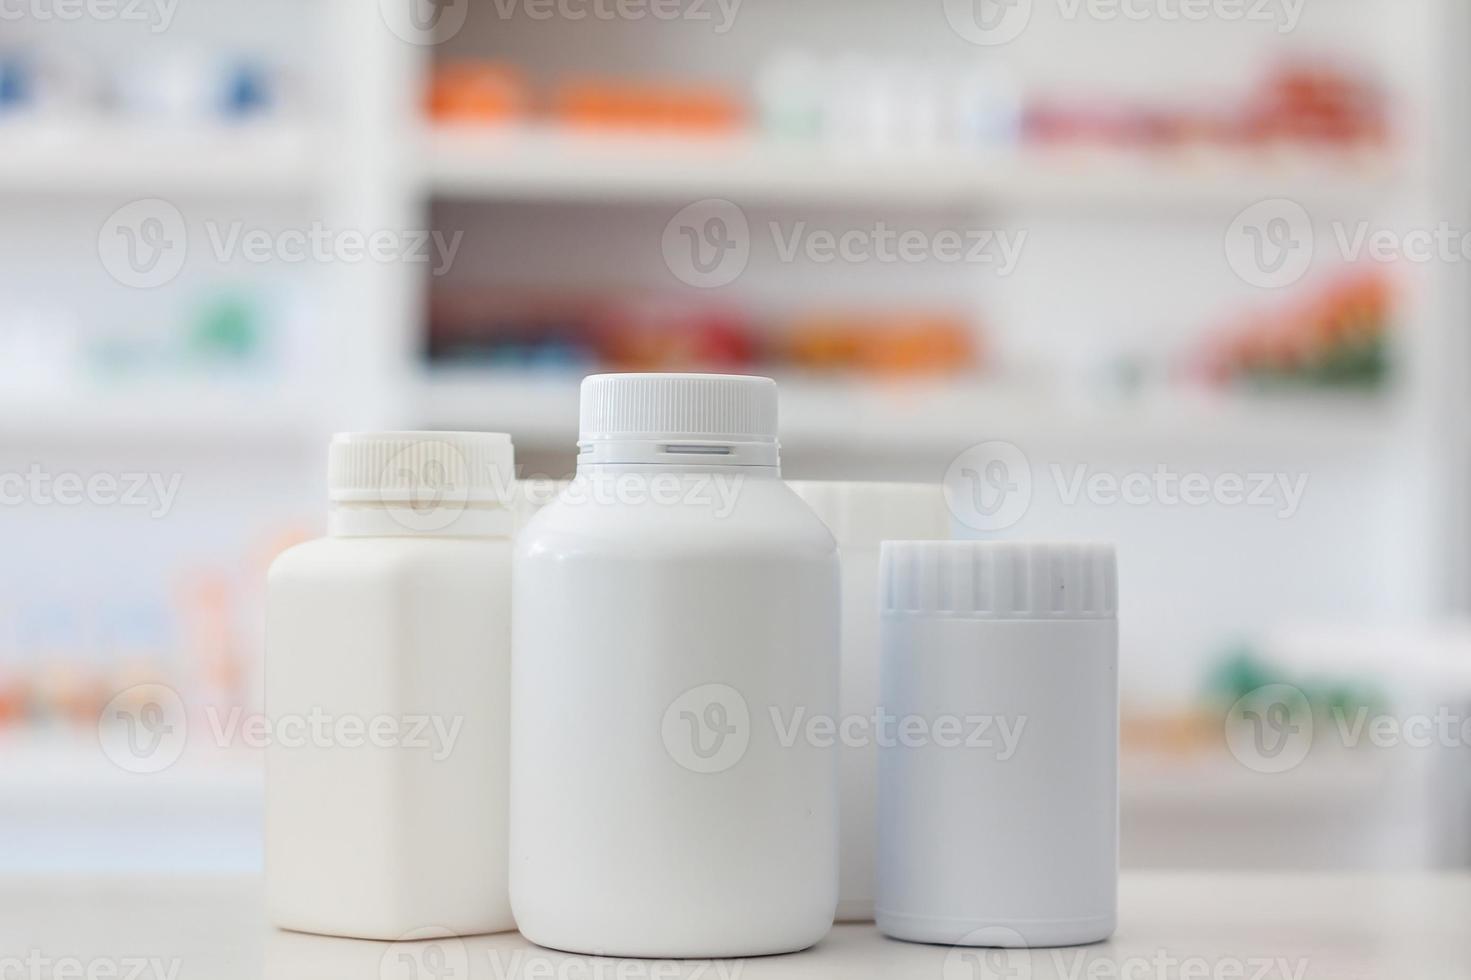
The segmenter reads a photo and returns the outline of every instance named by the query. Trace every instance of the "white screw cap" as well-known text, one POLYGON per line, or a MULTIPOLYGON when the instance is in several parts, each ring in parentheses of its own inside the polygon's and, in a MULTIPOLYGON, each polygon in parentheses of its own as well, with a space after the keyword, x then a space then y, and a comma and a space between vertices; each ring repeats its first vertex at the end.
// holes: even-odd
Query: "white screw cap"
POLYGON ((880 606, 884 615, 951 616, 969 618, 1068 620, 1077 619, 1111 619, 1117 616, 1117 577, 1115 547, 1110 544, 986 541, 884 541, 880 551, 880 606))
POLYGON ((777 444, 777 389, 774 380, 765 377, 704 374, 600 374, 586 377, 581 384, 580 411, 580 443, 684 440, 698 442, 777 444))
POLYGON ((329 499, 336 502, 372 502, 421 504, 447 500, 507 503, 513 485, 514 455, 509 435, 502 433, 412 431, 345 433, 335 434, 329 448, 328 473, 329 499))

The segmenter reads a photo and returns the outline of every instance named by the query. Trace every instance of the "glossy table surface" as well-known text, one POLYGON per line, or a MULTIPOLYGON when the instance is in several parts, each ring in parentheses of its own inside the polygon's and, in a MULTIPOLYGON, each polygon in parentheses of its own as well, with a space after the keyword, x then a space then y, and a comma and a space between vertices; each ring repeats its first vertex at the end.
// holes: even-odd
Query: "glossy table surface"
POLYGON ((815 949, 795 955, 728 961, 652 961, 576 956, 539 949, 512 934, 406 943, 383 943, 318 937, 272 930, 262 919, 260 879, 253 877, 0 877, 0 977, 4 980, 221 980, 273 978, 412 980, 677 980, 762 980, 766 978, 932 978, 938 980, 1077 978, 1081 980, 1171 980, 1175 978, 1259 980, 1471 978, 1471 875, 1150 874, 1125 874, 1121 883, 1120 930, 1110 943, 1063 950, 959 950, 891 941, 864 925, 840 925, 815 949))

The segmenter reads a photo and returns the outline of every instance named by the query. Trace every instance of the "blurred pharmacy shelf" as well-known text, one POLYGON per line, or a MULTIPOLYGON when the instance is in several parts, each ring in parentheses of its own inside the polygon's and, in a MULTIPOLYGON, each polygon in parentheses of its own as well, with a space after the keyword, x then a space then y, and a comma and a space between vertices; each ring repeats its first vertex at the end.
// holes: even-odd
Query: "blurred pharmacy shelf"
POLYGON ((283 123, 174 127, 145 127, 134 124, 32 124, 12 122, 0 127, 0 193, 85 196, 118 193, 206 196, 305 196, 316 189, 319 173, 320 149, 307 126, 283 123))
MULTIPOLYGON (((1138 397, 1089 401, 1016 386, 973 381, 876 383, 778 375, 782 388, 782 438, 788 448, 904 455, 952 451, 988 438, 1088 444, 1113 448, 1213 446, 1220 449, 1369 450, 1386 445, 1400 425, 1396 403, 1369 395, 1230 395, 1172 390, 1138 397)), ((189 445, 229 437, 232 443, 297 448, 314 445, 331 432, 318 406, 306 397, 287 396, 271 390, 200 384, 117 390, 60 398, 11 396, 0 401, 0 446, 36 443, 189 445)), ((439 370, 422 373, 407 399, 401 424, 429 428, 477 428, 509 431, 522 446, 561 451, 576 442, 578 377, 550 374, 439 370)))
POLYGON ((316 444, 328 434, 308 399, 288 397, 270 389, 199 383, 191 384, 155 385, 141 391, 131 387, 93 390, 89 394, 57 397, 12 391, 0 400, 0 445, 14 446, 31 443, 110 444, 114 443, 183 445, 195 443, 237 446, 242 443, 296 447, 316 444))
MULTIPOLYGON (((7 258, 32 262, 12 278, 51 272, 67 287, 78 256, 95 257, 98 212, 139 197, 193 198, 195 220, 227 215, 269 228, 422 229, 465 236, 459 267, 436 279, 425 263, 323 263, 268 270, 305 295, 315 350, 291 347, 276 378, 258 374, 224 386, 213 377, 94 389, 76 374, 57 387, 17 369, 0 399, 0 444, 40 455, 59 445, 85 453, 209 451, 190 478, 221 489, 200 520, 227 531, 262 523, 287 540, 279 498, 241 492, 241 473, 308 500, 288 516, 304 528, 320 517, 321 452, 329 428, 468 427, 511 431, 519 450, 570 461, 577 423, 577 379, 544 373, 426 372, 423 359, 436 292, 529 285, 573 294, 672 287, 657 250, 629 248, 678 206, 707 196, 789 210, 794 221, 825 205, 832 228, 859 216, 973 208, 1034 232, 1036 267, 1004 280, 934 263, 878 277, 863 270, 753 268, 728 297, 773 312, 955 301, 987 332, 1035 330, 1035 349, 1066 355, 1075 324, 1097 325, 1098 350, 1160 361, 1192 339, 1168 324, 1232 325, 1243 307, 1292 305, 1312 290, 1253 291, 1227 268, 1220 237, 1236 209, 1270 197, 1350 211, 1386 228, 1464 224, 1465 39, 1471 36, 1471 6, 1444 1, 1307 12, 1293 48, 1344 47, 1385 74, 1405 106, 1391 143, 1428 155, 1187 146, 1152 150, 1015 148, 926 150, 839 148, 816 138, 597 135, 539 126, 425 127, 423 93, 435 67, 464 57, 512 61, 549 80, 587 70, 630 78, 708 78, 750 88, 762 60, 794 44, 929 62, 936 54, 970 66, 1003 54, 969 46, 940 19, 816 4, 745 11, 737 33, 663 32, 661 25, 502 16, 473 3, 465 26, 439 44, 411 44, 384 21, 387 5, 335 0, 275 18, 234 0, 227 7, 256 35, 260 58, 303 85, 302 98, 244 122, 141 128, 137 112, 105 125, 9 115, 0 126, 0 198, 8 205, 7 258)), ((1189 677, 1224 631, 1256 632, 1305 606, 1350 614, 1415 616, 1471 604, 1465 387, 1466 263, 1436 263, 1413 270, 1393 360, 1395 388, 1380 397, 1319 394, 1095 393, 1064 355, 1049 385, 955 380, 932 386, 781 376, 784 446, 829 474, 891 478, 986 439, 1062 442, 1081 453, 1144 450, 1135 461, 1170 462, 1205 453, 1228 465, 1262 451, 1314 462, 1312 512, 1289 522, 1204 511, 1190 527, 1110 511, 1097 528, 1133 556, 1131 618, 1139 652, 1125 663, 1123 684, 1165 690, 1189 677), (1203 622, 1199 596, 1232 595, 1225 622, 1203 622)), ((21 858, 49 853, 76 866, 208 861, 212 849, 244 864, 258 860, 258 773, 185 759, 156 777, 127 773, 100 758, 95 741, 78 747, 0 744, 0 834, 21 858), (77 827, 91 822, 86 853, 76 852, 77 827)), ((1172 100, 1182 75, 1240 74, 1281 40, 1182 25, 1190 36, 1039 18, 1015 53, 1038 52, 1036 83, 1090 101, 1116 85, 1172 100)), ((1192 798, 1210 793, 1200 811, 1225 814, 1271 800, 1283 784, 1235 769, 1125 774, 1126 827, 1181 828, 1180 849, 1199 845, 1192 798)), ((144 548, 188 576, 200 550, 188 516, 116 548, 119 566, 144 548)), ((1372 772, 1324 772, 1293 798, 1317 819, 1313 801, 1360 800, 1376 791, 1372 772)), ((155 290, 128 293, 146 323, 145 300, 173 305, 199 281, 232 278, 216 265, 155 290)), ((160 42, 221 47, 202 18, 181 19, 160 42)), ((122 62, 154 65, 156 52, 121 35, 108 38, 122 62)), ((55 543, 71 565, 93 560, 97 540, 87 535, 55 543)), ((259 581, 258 558, 210 555, 210 563, 259 581)), ((259 637, 248 627, 231 635, 242 659, 258 657, 259 637)), ((10 574, 17 580, 35 564, 21 547, 10 574)), ((76 321, 106 301, 79 296, 76 321)))
POLYGON ((722 196, 743 204, 817 203, 874 205, 945 206, 999 202, 1030 205, 1140 207, 1238 206, 1268 197, 1287 197, 1306 204, 1332 205, 1373 200, 1396 182, 1396 167, 1386 158, 1308 152, 1164 154, 1133 152, 1006 150, 987 153, 952 151, 861 151, 751 137, 684 137, 587 134, 531 125, 498 128, 440 127, 428 130, 424 157, 428 190, 449 197, 644 202, 722 196))
POLYGON ((1172 759, 1124 754, 1120 769, 1121 860, 1126 866, 1150 868, 1215 867, 1309 870, 1327 868, 1406 869, 1432 866, 1439 840, 1447 835, 1435 813, 1433 790, 1438 772, 1380 751, 1314 750, 1301 765, 1287 772, 1254 772, 1230 756, 1223 747, 1217 752, 1172 759))
POLYGON ((1183 759, 1163 759, 1140 754, 1125 757, 1121 763, 1120 787, 1123 807, 1159 812, 1182 813, 1209 811, 1219 816, 1231 813, 1310 813, 1338 807, 1366 807, 1385 792, 1386 785, 1399 773, 1395 763, 1383 753, 1323 752, 1289 774, 1256 772, 1239 763, 1223 749, 1215 754, 1202 753, 1183 759))
MULTIPOLYGON (((435 127, 426 132, 422 178, 432 192, 452 196, 515 199, 662 201, 692 196, 726 195, 754 203, 809 202, 932 205, 995 200, 1021 204, 1152 206, 1230 205, 1278 195, 1309 204, 1368 200, 1395 183, 1398 167, 1386 156, 1300 150, 1139 152, 1094 150, 866 151, 758 137, 696 137, 578 133, 551 126, 507 125, 498 127, 435 127)), ((133 189, 184 194, 293 194, 311 191, 318 177, 318 144, 305 124, 276 122, 182 128, 124 123, 11 121, 0 127, 0 191, 83 195, 133 189)))
MULTIPOLYGON (((1087 402, 1054 397, 1038 390, 979 382, 881 384, 778 376, 782 393, 782 437, 784 448, 800 451, 817 449, 897 455, 956 451, 984 439, 1085 443, 1091 446, 1187 447, 1206 445, 1223 449, 1354 450, 1384 446, 1399 425, 1395 407, 1386 399, 1363 396, 1232 396, 1171 392, 1123 401, 1087 402)), ((578 379, 517 373, 431 372, 423 377, 414 403, 415 423, 433 428, 473 427, 510 430, 519 446, 562 449, 576 441, 578 379)))

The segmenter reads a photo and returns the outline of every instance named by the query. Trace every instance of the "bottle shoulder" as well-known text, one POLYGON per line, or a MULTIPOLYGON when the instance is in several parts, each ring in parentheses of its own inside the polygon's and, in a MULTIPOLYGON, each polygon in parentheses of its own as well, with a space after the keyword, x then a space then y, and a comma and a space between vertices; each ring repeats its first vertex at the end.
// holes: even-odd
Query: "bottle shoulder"
POLYGON ((649 479, 605 486, 604 493, 580 480, 574 482, 552 503, 541 510, 523 529, 517 543, 517 556, 610 552, 649 554, 660 553, 787 551, 815 558, 836 557, 836 543, 828 529, 810 508, 778 478, 742 478, 741 474, 663 474, 673 478, 662 489, 649 479))
POLYGON ((268 581, 273 587, 284 582, 328 576, 365 578, 441 569, 451 574, 508 564, 511 552, 511 541, 507 538, 469 538, 414 536, 390 537, 338 537, 326 536, 298 544, 278 555, 268 570, 268 581))

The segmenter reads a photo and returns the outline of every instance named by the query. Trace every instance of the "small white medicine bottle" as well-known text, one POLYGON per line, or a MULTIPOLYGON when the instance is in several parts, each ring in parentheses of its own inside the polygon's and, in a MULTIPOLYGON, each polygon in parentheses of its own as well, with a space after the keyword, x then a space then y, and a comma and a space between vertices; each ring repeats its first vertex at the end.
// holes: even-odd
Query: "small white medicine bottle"
POLYGON ((880 745, 876 923, 886 935, 912 941, 988 947, 1048 947, 1098 942, 1111 936, 1116 926, 1118 863, 1118 593, 1115 549, 1109 544, 993 541, 887 541, 882 545, 879 601, 882 612, 881 703, 899 735, 880 745))
POLYGON ((508 892, 508 743, 513 450, 508 435, 491 433, 385 432, 338 434, 329 446, 329 535, 285 551, 270 568, 267 595, 266 711, 269 722, 265 825, 268 918, 279 928, 384 941, 513 929, 508 892))

